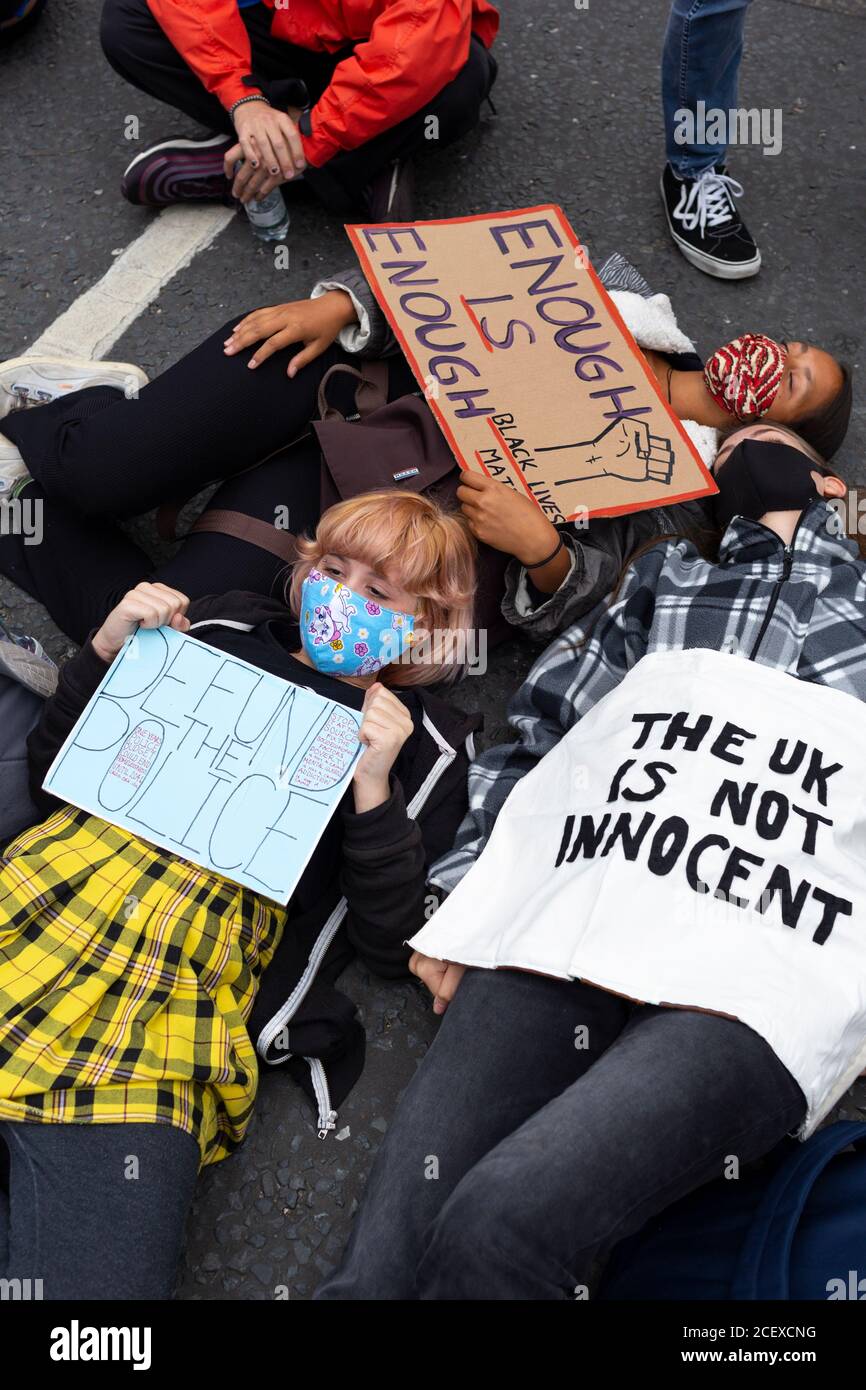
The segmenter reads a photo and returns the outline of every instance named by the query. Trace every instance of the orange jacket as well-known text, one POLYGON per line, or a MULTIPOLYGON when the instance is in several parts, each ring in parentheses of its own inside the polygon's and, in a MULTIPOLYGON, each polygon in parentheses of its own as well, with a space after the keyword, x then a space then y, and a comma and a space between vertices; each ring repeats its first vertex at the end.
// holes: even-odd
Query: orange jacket
MULTIPOLYGON (((273 11, 272 36, 311 50, 335 52, 350 42, 357 44, 352 55, 337 65, 330 84, 311 111, 311 135, 304 137, 305 154, 311 165, 319 166, 341 149, 353 149, 423 108, 460 70, 468 58, 470 35, 474 32, 489 48, 499 28, 499 12, 486 0, 264 0, 273 11)), ((250 42, 235 0, 147 0, 150 10, 170 41, 206 87, 227 109, 239 98, 259 91, 241 80, 251 72, 250 42)))

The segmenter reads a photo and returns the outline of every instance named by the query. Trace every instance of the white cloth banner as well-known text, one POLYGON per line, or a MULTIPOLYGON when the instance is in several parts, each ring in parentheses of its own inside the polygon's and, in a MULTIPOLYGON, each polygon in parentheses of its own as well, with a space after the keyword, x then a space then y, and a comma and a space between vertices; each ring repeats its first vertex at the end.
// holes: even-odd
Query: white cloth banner
POLYGON ((804 1090, 809 1109, 800 1136, 806 1138, 866 1065, 866 709, 853 696, 805 682, 734 655, 695 650, 647 655, 511 792, 480 859, 410 944, 429 956, 488 968, 519 967, 561 978, 579 978, 640 1001, 700 1008, 738 1018, 764 1037, 804 1090))

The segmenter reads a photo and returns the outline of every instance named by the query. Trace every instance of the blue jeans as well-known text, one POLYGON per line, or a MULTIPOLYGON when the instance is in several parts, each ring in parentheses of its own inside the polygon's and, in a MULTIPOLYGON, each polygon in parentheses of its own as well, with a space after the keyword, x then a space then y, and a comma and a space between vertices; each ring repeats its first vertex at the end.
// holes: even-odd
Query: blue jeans
POLYGON ((706 109, 717 108, 726 111, 737 106, 739 68, 742 54, 746 12, 750 0, 672 0, 662 57, 662 93, 666 138, 666 157, 678 176, 693 178, 712 165, 725 162, 727 146, 716 144, 678 144, 674 138, 677 111, 687 109, 695 113, 698 100, 705 101, 706 109))
POLYGON ((466 973, 432 1046, 400 1102, 371 1174, 343 1264, 315 1294, 319 1299, 550 1300, 583 1296, 599 1257, 681 1196, 723 1173, 733 1157, 742 1165, 760 1157, 803 1120, 806 1102, 798 1085, 764 1040, 740 1022, 694 1011, 639 1005, 580 982, 560 981, 522 972, 471 970, 466 973))

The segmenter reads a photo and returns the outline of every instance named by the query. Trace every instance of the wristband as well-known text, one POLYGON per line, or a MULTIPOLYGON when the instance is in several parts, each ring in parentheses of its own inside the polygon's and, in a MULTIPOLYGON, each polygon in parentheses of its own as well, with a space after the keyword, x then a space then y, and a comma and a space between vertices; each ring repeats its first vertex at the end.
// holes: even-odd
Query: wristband
POLYGON ((528 571, 538 569, 543 567, 550 563, 559 553, 563 549, 564 545, 563 538, 559 536, 557 544, 553 551, 546 557, 540 561, 524 565, 524 569, 528 571))
POLYGON ((228 111, 229 118, 233 120, 234 113, 241 105, 253 102, 263 102, 270 106, 271 104, 267 97, 262 94, 251 94, 239 99, 232 104, 228 111))

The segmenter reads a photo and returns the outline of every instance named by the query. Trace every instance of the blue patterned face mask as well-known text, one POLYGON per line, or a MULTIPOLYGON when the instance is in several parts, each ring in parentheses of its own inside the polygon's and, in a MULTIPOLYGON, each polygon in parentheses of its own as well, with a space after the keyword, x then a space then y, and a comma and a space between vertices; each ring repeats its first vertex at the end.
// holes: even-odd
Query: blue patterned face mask
POLYGON ((338 675, 363 675, 372 673, 398 659, 413 640, 414 616, 383 607, 375 601, 358 595, 343 583, 312 569, 304 581, 301 592, 300 630, 303 647, 316 669, 325 674, 338 675))

